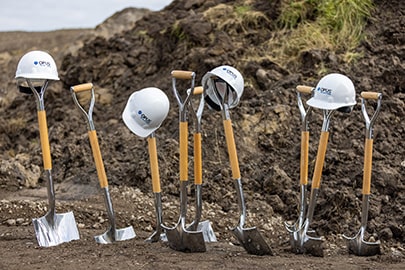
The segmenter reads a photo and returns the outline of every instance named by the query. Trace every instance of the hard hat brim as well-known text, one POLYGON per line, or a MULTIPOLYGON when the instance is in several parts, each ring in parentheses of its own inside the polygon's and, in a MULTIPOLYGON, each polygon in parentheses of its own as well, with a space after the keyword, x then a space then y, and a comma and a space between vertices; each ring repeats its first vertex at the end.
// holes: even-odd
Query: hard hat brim
POLYGON ((352 106, 356 104, 345 104, 343 107, 341 103, 337 103, 320 101, 316 99, 312 98, 311 98, 305 103, 308 105, 315 108, 327 110, 335 110, 344 107, 352 106))

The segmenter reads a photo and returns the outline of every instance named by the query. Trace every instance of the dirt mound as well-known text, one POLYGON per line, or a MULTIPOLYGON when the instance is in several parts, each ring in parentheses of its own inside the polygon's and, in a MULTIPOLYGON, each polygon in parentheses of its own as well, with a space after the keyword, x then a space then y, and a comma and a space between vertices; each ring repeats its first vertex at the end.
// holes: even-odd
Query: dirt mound
MULTIPOLYGON (((172 94, 170 72, 175 69, 196 71, 198 84, 206 72, 217 66, 225 64, 235 66, 244 76, 245 88, 240 104, 231 112, 248 212, 248 225, 259 226, 278 254, 288 253, 288 235, 282 224, 283 220, 296 220, 299 189, 300 123, 296 101, 295 86, 299 84, 315 85, 321 76, 318 67, 323 66, 325 73, 336 72, 346 74, 353 80, 358 97, 361 91, 377 91, 383 93, 382 110, 375 125, 371 199, 368 228, 372 237, 381 239, 386 257, 379 258, 383 263, 403 261, 405 236, 405 188, 404 184, 405 162, 404 154, 405 144, 401 138, 405 132, 402 120, 405 114, 405 69, 401 59, 405 59, 404 16, 397 15, 404 10, 404 1, 375 1, 375 9, 365 31, 366 38, 356 50, 364 56, 355 62, 346 63, 340 53, 316 49, 302 52, 299 60, 292 69, 279 65, 265 57, 266 51, 258 51, 273 35, 275 21, 280 13, 280 1, 248 1, 257 14, 254 20, 232 17, 234 5, 245 5, 244 1, 192 1, 175 1, 160 12, 146 12, 140 20, 130 9, 122 19, 134 22, 133 26, 121 29, 107 22, 96 29, 108 29, 97 36, 87 31, 85 37, 74 31, 78 41, 74 50, 68 47, 49 48, 60 64, 59 73, 62 82, 51 84, 46 96, 46 104, 55 179, 61 186, 58 192, 63 199, 78 200, 81 206, 92 203, 97 192, 97 180, 86 131, 86 124, 73 102, 68 90, 71 85, 88 82, 95 84, 97 95, 94 118, 110 185, 117 188, 116 200, 122 200, 117 207, 122 207, 121 217, 139 230, 149 232, 153 216, 150 174, 146 140, 136 137, 123 124, 120 116, 131 93, 144 87, 155 86, 165 91, 171 102, 171 110, 161 128, 156 132, 166 218, 170 222, 174 222, 178 215, 176 207, 178 200, 178 107, 172 94), (150 203, 145 209, 127 206, 134 197, 126 197, 126 190, 150 203), (130 209, 143 220, 132 219, 130 209)), ((365 126, 359 103, 351 114, 336 113, 331 119, 330 138, 323 172, 321 190, 314 218, 314 229, 329 240, 327 256, 341 256, 342 233, 353 235, 359 228, 365 126)), ((0 64, 8 77, 2 77, 1 111, 8 116, 0 120, 2 159, 0 174, 0 185, 10 200, 10 192, 22 190, 21 196, 32 199, 33 194, 28 187, 45 187, 45 176, 38 177, 38 166, 42 163, 33 97, 11 93, 14 84, 10 82, 18 59, 24 52, 0 49, 0 64), (27 154, 34 165, 28 166, 27 154)), ((205 218, 209 218, 222 239, 230 237, 223 231, 234 224, 237 216, 237 207, 231 176, 220 114, 206 109, 203 116, 203 194, 205 218)), ((321 111, 315 111, 310 123, 310 177, 312 174, 322 121, 321 111)), ((93 208, 80 209, 77 218, 85 229, 99 228, 99 215, 92 215, 93 208)), ((15 214, 7 214, 7 207, 2 207, 0 213, 19 224, 29 223, 28 219, 17 222, 15 214)), ((27 202, 22 208, 42 209, 27 202)), ((193 152, 190 146, 190 165, 193 152)), ((187 84, 179 86, 187 90, 187 84)), ((38 216, 40 212, 30 211, 38 216)))

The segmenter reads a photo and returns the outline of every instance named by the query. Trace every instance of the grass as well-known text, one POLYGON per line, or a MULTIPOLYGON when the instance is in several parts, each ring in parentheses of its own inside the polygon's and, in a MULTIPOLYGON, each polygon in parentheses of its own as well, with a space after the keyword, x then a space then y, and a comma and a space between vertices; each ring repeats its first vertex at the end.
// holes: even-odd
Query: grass
POLYGON ((314 49, 332 51, 342 55, 342 59, 347 62, 354 61, 362 56, 354 51, 363 38, 363 30, 365 26, 367 18, 370 18, 373 5, 372 0, 302 0, 298 1, 282 0, 281 13, 277 21, 278 33, 268 42, 267 47, 274 49, 271 53, 271 59, 282 66, 286 66, 289 63, 295 62, 302 52, 314 49))
POLYGON ((261 28, 266 26, 270 21, 262 12, 254 10, 251 5, 250 6, 248 1, 243 5, 232 5, 220 4, 208 9, 204 12, 204 16, 207 20, 211 22, 216 29, 224 31, 231 35, 248 33, 250 31, 256 31, 261 28))

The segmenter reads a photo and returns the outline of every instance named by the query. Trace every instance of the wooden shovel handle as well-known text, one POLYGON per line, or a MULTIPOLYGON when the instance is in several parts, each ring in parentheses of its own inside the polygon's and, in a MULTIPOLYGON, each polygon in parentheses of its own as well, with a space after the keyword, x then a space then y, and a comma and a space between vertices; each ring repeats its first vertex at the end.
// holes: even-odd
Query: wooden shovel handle
POLYGON ((89 130, 88 133, 89 138, 92 151, 94 160, 96 167, 99 181, 101 189, 102 188, 104 188, 108 186, 108 182, 103 162, 99 145, 96 130, 89 130))
POLYGON ((178 79, 187 80, 192 79, 195 74, 193 71, 174 70, 171 73, 172 77, 178 79))
POLYGON ((228 151, 229 158, 232 171, 232 176, 234 180, 236 180, 240 179, 240 171, 237 154, 232 125, 231 119, 227 119, 223 121, 223 122, 225 134, 228 151))
POLYGON ((381 95, 381 93, 375 92, 361 92, 361 97, 365 99, 372 99, 377 100, 381 95))
POLYGON ((157 151, 156 144, 156 138, 154 137, 149 137, 148 140, 148 148, 150 163, 152 182, 152 189, 154 193, 159 193, 161 192, 160 179, 159 172, 157 151))
POLYGON ((180 122, 179 126, 180 134, 180 139, 179 137, 180 143, 180 181, 188 181, 188 122, 180 122))
POLYGON ((309 131, 302 131, 301 134, 301 148, 300 167, 300 185, 307 185, 308 181, 308 159, 309 139, 309 131))
POLYGON ((197 132, 199 133, 194 133, 193 138, 194 136, 194 180, 196 185, 201 185, 202 183, 202 154, 201 133, 197 132))
POLYGON ((366 138, 365 145, 364 162, 363 183, 362 194, 367 195, 371 194, 370 193, 371 183, 372 161, 373 141, 373 139, 366 138))
POLYGON ((313 177, 312 184, 312 188, 314 188, 319 189, 320 187, 322 172, 326 153, 327 145, 328 141, 329 133, 328 131, 322 131, 320 137, 317 154, 316 160, 313 177))
POLYGON ((313 87, 309 86, 302 85, 298 85, 296 88, 298 92, 302 93, 309 94, 312 92, 313 87))
POLYGON ((50 151, 50 146, 48 134, 48 131, 47 122, 45 109, 37 112, 39 126, 40 138, 42 153, 43 161, 43 165, 45 170, 51 170, 52 168, 51 156, 50 151))
POLYGON ((84 84, 76 85, 71 87, 72 90, 76 93, 84 91, 88 91, 92 89, 93 88, 93 84, 91 83, 86 83, 84 84))

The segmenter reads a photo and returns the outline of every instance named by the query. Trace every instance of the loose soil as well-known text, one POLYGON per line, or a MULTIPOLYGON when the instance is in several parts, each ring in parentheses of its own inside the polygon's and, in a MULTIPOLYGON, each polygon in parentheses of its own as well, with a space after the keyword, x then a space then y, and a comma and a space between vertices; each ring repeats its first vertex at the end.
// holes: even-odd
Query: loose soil
MULTIPOLYGON (((279 13, 279 1, 255 1, 254 9, 262 12, 270 19, 246 26, 235 23, 221 29, 206 18, 208 9, 222 5, 233 5, 227 1, 195 1, 175 1, 160 12, 131 9, 124 10, 94 29, 77 29, 48 32, 0 32, 0 102, 1 106, 0 133, 1 164, 0 171, 0 269, 201 269, 405 269, 405 185, 404 131, 405 101, 405 5, 403 1, 375 1, 375 9, 365 31, 366 38, 356 50, 364 56, 355 62, 345 63, 340 53, 316 49, 303 52, 299 62, 284 68, 265 58, 248 58, 247 49, 262 46, 272 35, 274 28, 271 23, 279 13), (170 72, 175 69, 194 70, 197 74, 197 84, 206 71, 223 64, 235 66, 245 76, 245 90, 239 105, 231 111, 247 209, 247 226, 256 226, 273 250, 274 256, 256 256, 247 254, 230 232, 239 219, 233 180, 231 176, 220 114, 206 108, 203 117, 203 219, 209 219, 218 239, 218 243, 208 243, 206 253, 184 253, 171 250, 166 242, 144 243, 145 239, 154 231, 156 223, 146 140, 131 133, 120 118, 130 93, 148 86, 158 87, 166 92, 171 102, 170 114, 156 133, 162 188, 164 222, 171 226, 179 217, 178 147, 178 107, 172 94, 170 72), (317 73, 321 65, 329 72, 344 73, 352 79, 358 96, 362 90, 383 92, 381 112, 375 124, 371 194, 367 238, 381 241, 381 256, 359 257, 348 253, 343 234, 354 235, 360 227, 362 172, 365 129, 359 103, 350 114, 337 113, 333 115, 320 193, 312 227, 325 238, 323 257, 291 253, 288 233, 282 223, 296 220, 299 189, 300 122, 294 87, 299 84, 315 85, 321 76, 317 73), (19 93, 15 85, 14 75, 18 61, 25 52, 35 49, 48 51, 58 64, 61 81, 50 84, 45 96, 58 213, 73 211, 80 233, 80 240, 49 248, 38 247, 31 219, 45 215, 47 206, 46 176, 43 172, 34 96, 19 93), (75 106, 69 92, 69 86, 93 81, 96 93, 94 120, 109 181, 118 227, 133 226, 137 235, 135 239, 107 245, 96 244, 93 237, 107 230, 108 223, 88 140, 85 121, 75 106)), ((313 170, 323 114, 315 110, 310 123, 310 177, 313 170)), ((190 220, 194 212, 194 187, 190 184, 190 220)), ((191 140, 190 136, 190 180, 193 180, 191 140)), ((188 84, 180 84, 179 89, 187 90, 188 84)), ((371 103, 369 107, 371 114, 375 104, 371 103)), ((194 124, 190 118, 190 134, 194 124)), ((89 97, 82 97, 83 105, 89 97)))

